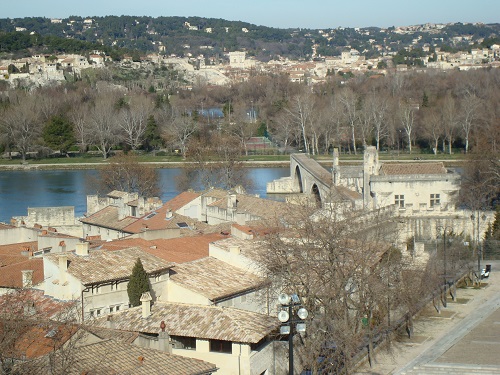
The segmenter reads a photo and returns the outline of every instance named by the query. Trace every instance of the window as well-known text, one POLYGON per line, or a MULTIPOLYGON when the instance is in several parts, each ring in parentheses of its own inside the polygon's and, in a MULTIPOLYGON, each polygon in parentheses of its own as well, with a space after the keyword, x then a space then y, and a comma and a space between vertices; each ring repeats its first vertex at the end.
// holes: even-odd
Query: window
POLYGON ((218 340, 210 340, 210 352, 226 353, 231 354, 232 352, 232 342, 228 341, 218 340))
POLYGON ((430 194, 430 207, 432 207, 440 205, 440 194, 430 194))
POLYGON ((192 337, 176 336, 170 336, 171 340, 172 340, 173 348, 177 349, 196 350, 196 338, 192 337))
POLYGON ((100 316, 101 314, 101 309, 97 309, 96 312, 96 316, 100 316))
POLYGON ((404 200, 404 195, 395 195, 395 203, 399 208, 403 208, 405 207, 404 200))

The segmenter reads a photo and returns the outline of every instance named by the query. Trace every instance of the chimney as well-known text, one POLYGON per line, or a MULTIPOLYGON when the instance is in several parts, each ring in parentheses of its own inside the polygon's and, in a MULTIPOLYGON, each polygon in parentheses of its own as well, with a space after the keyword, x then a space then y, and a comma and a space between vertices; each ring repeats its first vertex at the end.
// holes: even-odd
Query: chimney
POLYGON ((87 242, 80 242, 76 244, 76 255, 81 256, 88 256, 89 254, 89 243, 87 242))
POLYGON ((234 193, 230 193, 228 196, 228 203, 227 201, 228 208, 236 208, 237 206, 237 201, 236 194, 234 193))
POLYGON ((111 315, 107 315, 106 322, 106 328, 110 329, 114 329, 114 325, 113 316, 111 315))
POLYGON ((59 263, 59 268, 60 276, 59 280, 60 284, 61 285, 66 282, 67 275, 66 277, 66 275, 68 267, 68 255, 64 253, 64 254, 59 255, 58 259, 59 263))
POLYGON ((32 282, 33 272, 35 271, 31 270, 22 270, 22 287, 25 288, 30 288, 33 286, 32 282))
POLYGON ((239 255, 241 252, 239 246, 230 246, 229 251, 232 255, 233 254, 239 255))
POLYGON ((66 251, 66 246, 65 241, 60 241, 59 244, 60 252, 62 252, 66 251))
POLYGON ((144 292, 146 293, 143 293, 140 299, 140 300, 142 307, 142 318, 148 318, 151 314, 151 304, 152 298, 149 292, 144 292))
POLYGON ((166 214, 166 219, 168 220, 172 218, 173 217, 173 213, 172 213, 171 209, 167 209, 166 214))
POLYGON ((165 333, 165 330, 166 326, 164 321, 161 321, 161 322, 160 326, 161 330, 158 337, 159 341, 159 350, 172 354, 172 346, 170 343, 170 337, 166 331, 165 333))

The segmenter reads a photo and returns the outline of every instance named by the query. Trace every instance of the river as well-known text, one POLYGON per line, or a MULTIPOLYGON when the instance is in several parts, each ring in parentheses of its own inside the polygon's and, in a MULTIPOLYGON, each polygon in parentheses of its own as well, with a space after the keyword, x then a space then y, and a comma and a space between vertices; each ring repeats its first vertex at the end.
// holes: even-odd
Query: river
MULTIPOLYGON (((12 216, 27 216, 27 207, 75 206, 75 216, 80 217, 86 210, 86 195, 95 194, 95 181, 98 175, 97 170, 17 170, 15 171, 0 171, 0 222, 9 222, 12 216)), ((248 193, 258 194, 262 197, 266 197, 266 183, 275 179, 289 175, 289 167, 281 167, 279 168, 248 168, 248 174, 253 186, 248 189, 248 193)), ((161 198, 164 202, 176 196, 179 192, 176 186, 176 176, 181 175, 181 168, 173 168, 171 169, 158 169, 162 194, 161 198)))

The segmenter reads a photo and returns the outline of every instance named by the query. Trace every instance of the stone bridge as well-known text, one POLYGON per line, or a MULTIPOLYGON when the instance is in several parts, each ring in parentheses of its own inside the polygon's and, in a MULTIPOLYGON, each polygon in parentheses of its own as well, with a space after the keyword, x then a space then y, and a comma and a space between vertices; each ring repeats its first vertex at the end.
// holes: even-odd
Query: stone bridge
POLYGON ((314 197, 320 206, 330 194, 332 185, 332 174, 316 161, 305 154, 292 154, 290 157, 290 177, 286 177, 267 183, 267 193, 301 193, 310 194, 314 197))

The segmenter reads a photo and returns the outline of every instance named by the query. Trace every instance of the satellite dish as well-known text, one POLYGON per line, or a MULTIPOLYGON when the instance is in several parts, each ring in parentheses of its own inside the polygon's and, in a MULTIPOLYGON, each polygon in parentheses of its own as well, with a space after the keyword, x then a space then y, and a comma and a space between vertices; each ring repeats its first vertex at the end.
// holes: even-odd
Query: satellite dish
POLYGON ((278 313, 278 320, 283 323, 288 321, 289 319, 289 315, 287 311, 283 310, 278 313))
POLYGON ((285 293, 280 293, 278 297, 278 302, 283 305, 289 304, 290 300, 290 296, 289 295, 285 293))

